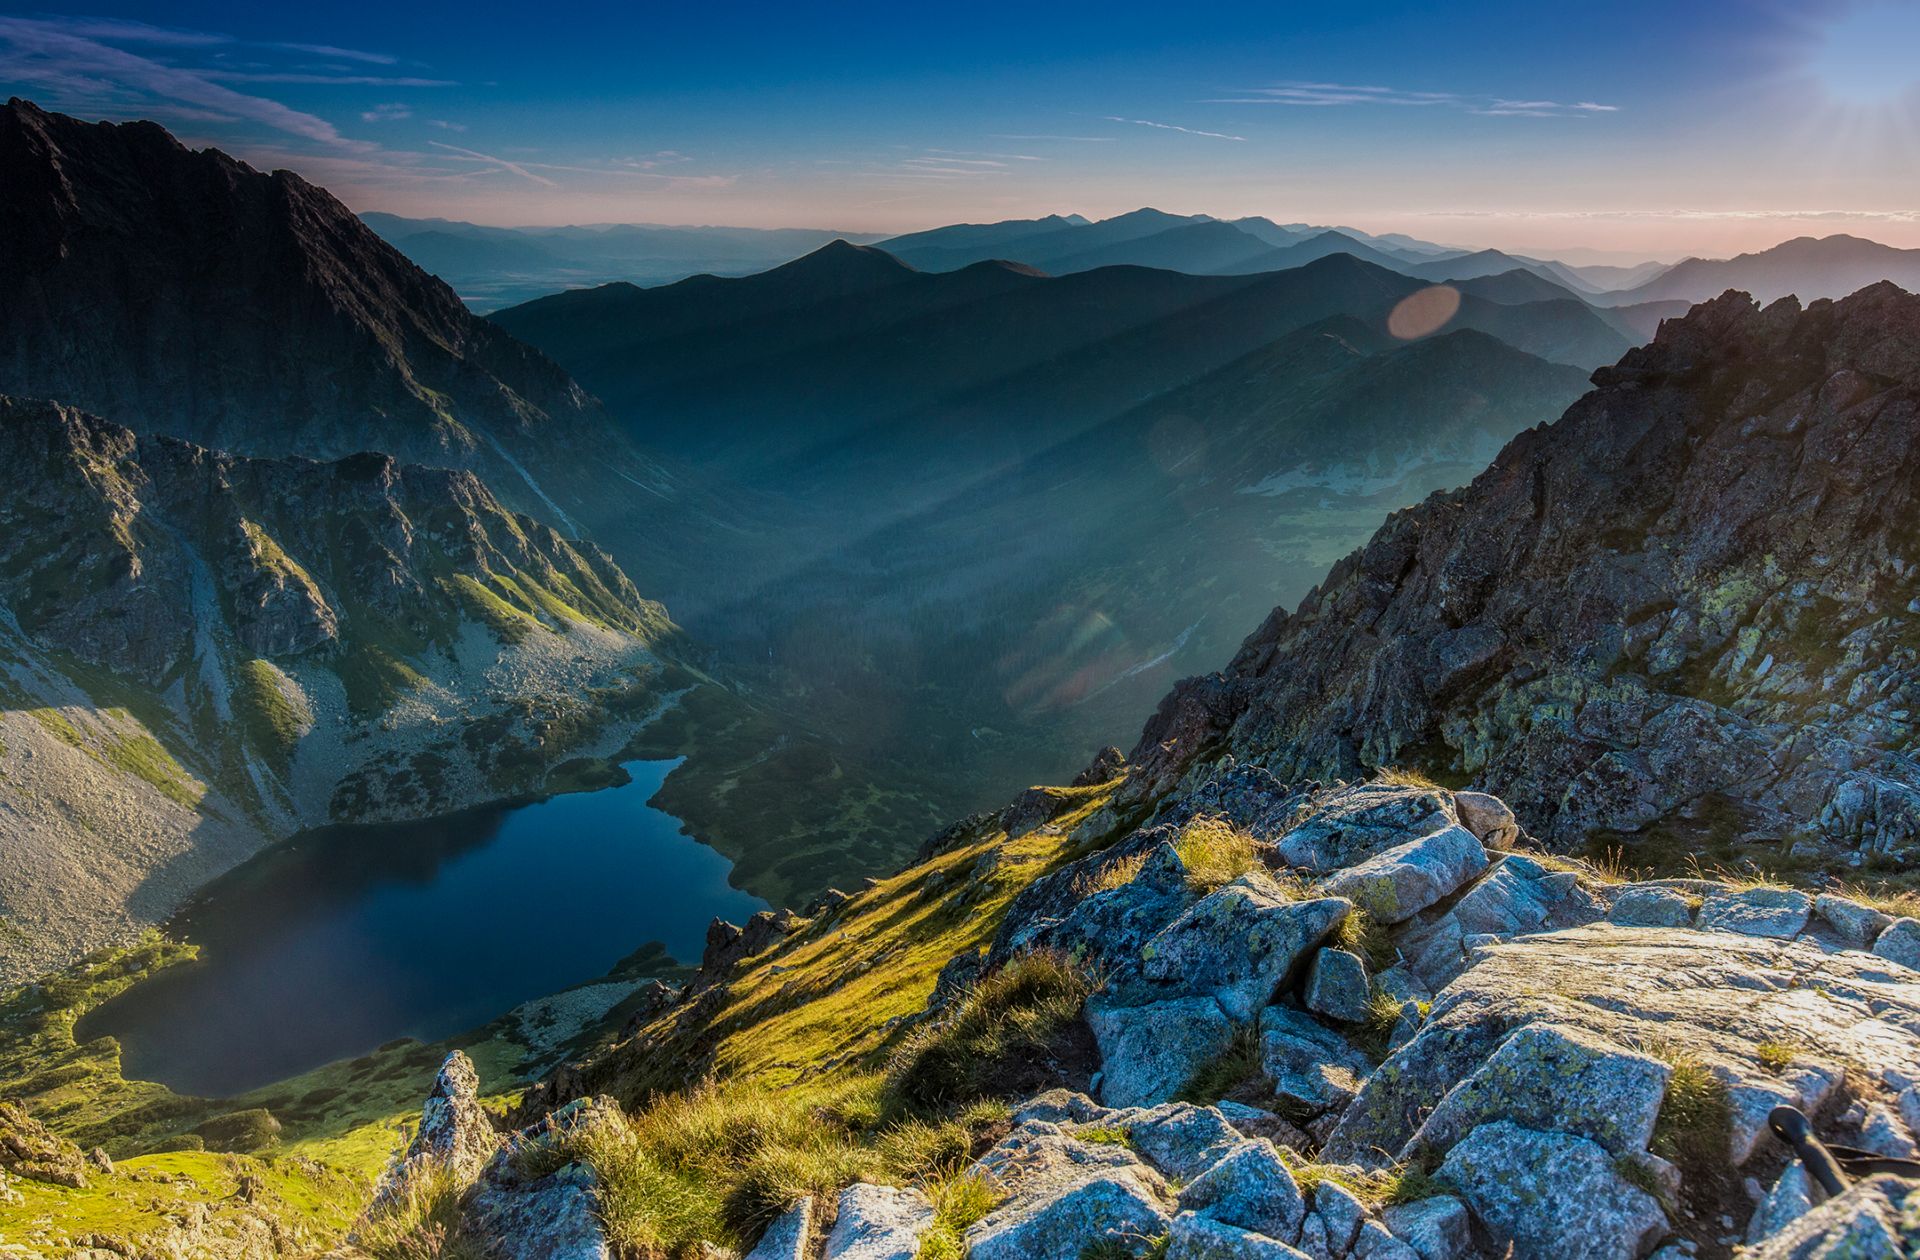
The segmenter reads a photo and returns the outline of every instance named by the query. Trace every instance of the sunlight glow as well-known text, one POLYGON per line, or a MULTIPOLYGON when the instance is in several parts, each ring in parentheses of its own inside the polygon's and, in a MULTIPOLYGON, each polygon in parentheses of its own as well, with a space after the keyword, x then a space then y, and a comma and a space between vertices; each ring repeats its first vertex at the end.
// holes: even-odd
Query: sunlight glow
POLYGON ((1915 58, 1920 46, 1920 4, 1910 0, 1866 0, 1835 21, 1825 33, 1824 43, 1815 54, 1812 69, 1826 89, 1838 101, 1861 105, 1892 101, 1920 87, 1920 59, 1915 58))

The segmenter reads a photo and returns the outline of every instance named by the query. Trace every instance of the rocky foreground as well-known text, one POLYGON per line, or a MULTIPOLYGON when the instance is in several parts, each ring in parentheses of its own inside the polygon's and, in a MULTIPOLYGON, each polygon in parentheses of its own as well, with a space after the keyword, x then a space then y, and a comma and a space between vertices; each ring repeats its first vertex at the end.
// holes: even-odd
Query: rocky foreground
MULTIPOLYGON (((950 1187, 855 1183, 828 1197, 802 1197, 744 1248, 755 1259, 909 1260, 952 1232, 976 1260, 1138 1255, 1413 1260, 1721 1257, 1904 1256, 1920 1243, 1920 1224, 1900 1207, 1908 1183, 1877 1179, 1826 1203, 1766 1124, 1774 1106, 1799 1107, 1827 1140, 1892 1156, 1913 1155, 1920 1101, 1920 924, 1839 895, 1703 880, 1610 881, 1593 869, 1547 857, 1496 798, 1388 783, 1291 789, 1260 769, 1230 766, 1142 827, 1032 883, 1015 901, 987 953, 954 960, 949 976, 989 973, 1042 950, 1099 979, 1085 1008, 1093 1059, 1054 1067, 1065 1085, 1028 1095, 956 1175, 980 1187, 973 1218, 954 1232, 950 1187)), ((596 1159, 627 1122, 614 1098, 576 1097, 503 1138, 472 1103, 471 1069, 456 1058, 445 1070, 408 1157, 387 1175, 386 1202, 426 1176, 460 1180, 460 1236, 500 1257, 611 1256, 596 1159)), ((762 933, 761 950, 739 961, 720 956, 616 1053, 647 1055, 674 1015, 832 928, 839 907, 762 933)), ((965 982, 939 987, 920 1020, 933 1028, 968 1017, 965 982)), ((594 1065, 556 1079, 591 1086, 594 1065)))

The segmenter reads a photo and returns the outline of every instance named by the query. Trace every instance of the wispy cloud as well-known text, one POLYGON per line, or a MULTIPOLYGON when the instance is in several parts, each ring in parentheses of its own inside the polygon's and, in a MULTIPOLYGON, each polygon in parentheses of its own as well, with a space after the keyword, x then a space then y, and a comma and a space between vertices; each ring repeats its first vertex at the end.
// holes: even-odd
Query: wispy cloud
POLYGON ((436 148, 448 151, 461 159, 488 164, 499 170, 514 174, 538 185, 557 188, 556 182, 529 169, 527 165, 493 155, 431 139, 429 144, 436 148))
POLYGON ((1115 116, 1106 116, 1106 121, 1136 125, 1150 128, 1175 132, 1201 137, 1233 141, 1245 141, 1246 137, 1238 135, 1202 130, 1156 121, 1115 116))
POLYGON ((199 71, 204 78, 234 83, 376 86, 402 88, 432 88, 456 86, 458 81, 414 76, 391 76, 333 73, 300 70, 280 71, 229 70, 224 68, 211 68, 199 71))
POLYGON ((48 90, 64 98, 74 97, 117 106, 158 101, 247 121, 330 146, 349 147, 356 143, 343 138, 331 122, 263 97, 246 94, 213 80, 208 74, 171 65, 109 44, 107 39, 150 44, 175 44, 199 37, 194 33, 169 31, 136 23, 86 21, 72 24, 57 21, 0 17, 0 79, 48 90))
POLYGON ((405 120, 413 116, 413 110, 403 103, 384 103, 375 105, 361 112, 360 117, 364 122, 375 123, 405 120))
POLYGON ((468 125, 443 119, 427 119, 428 125, 446 131, 458 133, 468 131, 468 125))
POLYGON ((1003 134, 992 134, 991 139, 1024 142, 1112 143, 1115 138, 1111 136, 1092 136, 1053 134, 1003 134))
POLYGON ((1453 92, 1403 90, 1381 85, 1362 85, 1309 81, 1284 81, 1270 86, 1248 89, 1236 96, 1211 99, 1202 103, 1320 108, 1375 107, 1455 109, 1482 116, 1577 117, 1619 112, 1620 106, 1589 101, 1566 103, 1553 100, 1532 100, 1453 92))

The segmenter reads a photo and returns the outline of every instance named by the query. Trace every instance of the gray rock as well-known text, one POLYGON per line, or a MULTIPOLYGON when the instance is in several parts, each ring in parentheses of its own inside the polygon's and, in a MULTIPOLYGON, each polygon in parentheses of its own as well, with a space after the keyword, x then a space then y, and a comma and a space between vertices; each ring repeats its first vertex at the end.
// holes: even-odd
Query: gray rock
POLYGON ((1920 1247, 1920 1206, 1913 1194, 1919 1183, 1883 1174, 1856 1183, 1844 1193, 1819 1205, 1783 1227, 1746 1254, 1744 1260, 1909 1260, 1920 1247))
POLYGON ((1327 1017, 1348 1022, 1359 1022, 1367 1017, 1370 988, 1365 965, 1359 957, 1345 950, 1322 948, 1316 952, 1310 965, 1303 993, 1303 1003, 1310 1010, 1327 1017))
POLYGON ((1462 937, 1484 936, 1503 937, 1544 929, 1579 925, 1605 917, 1607 907, 1582 886, 1575 872, 1554 872, 1532 858, 1516 853, 1503 856, 1489 874, 1463 895, 1448 916, 1458 923, 1462 937))
POLYGON ((1261 1013, 1260 1024, 1263 1069, 1273 1081, 1275 1094, 1316 1111, 1344 1105, 1354 1094, 1373 1064, 1336 1032, 1322 1026, 1303 1013, 1276 1005, 1261 1013))
POLYGON ((813 1198, 806 1195, 768 1227, 745 1260, 806 1260, 813 1229, 813 1198))
POLYGON ((1324 882, 1326 892, 1347 898, 1378 922, 1396 925, 1448 896, 1487 867, 1488 858, 1478 838, 1455 824, 1382 852, 1360 864, 1335 873, 1324 882))
POLYGON ((824 1260, 915 1260, 921 1236, 933 1222, 934 1210, 924 1194, 917 1190, 859 1182, 841 1191, 837 1201, 837 1217, 825 1243, 824 1260))
POLYGON ((612 1260, 612 1251, 600 1225, 596 1207, 596 1178, 590 1169, 573 1163, 547 1176, 524 1184, 491 1175, 483 1178, 462 1211, 462 1236, 476 1241, 489 1260, 612 1260))
POLYGON ((1684 928, 1691 925, 1694 912, 1692 901, 1687 895, 1677 889, 1655 885, 1642 885, 1624 889, 1615 896, 1609 916, 1611 922, 1624 926, 1684 928))
POLYGON ((1894 920, 1875 940, 1872 953, 1911 970, 1920 970, 1920 919, 1903 917, 1894 920))
POLYGON ((1537 1022, 1510 1034, 1479 1069, 1442 1097, 1401 1154, 1404 1160, 1422 1151, 1443 1153, 1474 1129, 1492 1120, 1508 1120, 1524 1128, 1572 1133, 1592 1139, 1616 1156, 1629 1156, 1647 1149, 1672 1069, 1649 1055, 1610 1043, 1587 1030, 1537 1022))
POLYGON ((1910 1159, 1917 1155, 1913 1137, 1900 1117, 1883 1103, 1876 1102, 1868 1105, 1857 1144, 1860 1148, 1887 1157, 1910 1159))
POLYGON ((1600 924, 1518 937, 1489 952, 1437 996, 1421 1031, 1372 1073, 1328 1140, 1327 1160, 1374 1165, 1402 1149, 1435 1103, 1477 1070, 1515 1028, 1539 1021, 1583 1029, 1616 1046, 1661 1045, 1703 1063, 1727 1084, 1735 1119, 1727 1156, 1730 1165, 1745 1161, 1765 1135, 1770 1107, 1788 1102, 1809 1114, 1819 1114, 1849 1071, 1895 1091, 1920 1080, 1920 1041, 1909 1030, 1920 1027, 1920 986, 1905 981, 1908 974, 1858 951, 1826 951, 1816 943, 1674 929, 1629 928, 1600 924), (1758 1047, 1782 1040, 1819 1048, 1781 1071, 1760 1059, 1758 1047))
POLYGON ((1051 1125, 1095 1123, 1110 1114, 1108 1110, 1086 1096, 1063 1088, 1056 1088, 1035 1096, 1014 1111, 1012 1119, 1016 1127, 1029 1120, 1041 1120, 1051 1125))
POLYGON ((1200 1068, 1229 1048, 1236 1026, 1211 996, 1196 996, 1138 1006, 1110 1007, 1096 1000, 1087 1006, 1086 1017, 1100 1053, 1102 1076, 1099 1092, 1103 1102, 1114 1107, 1147 1106, 1163 1102, 1179 1092, 1200 1068))
POLYGON ((1193 1211, 1222 1222, 1276 1238, 1294 1238, 1306 1210, 1300 1190, 1273 1146, 1265 1140, 1249 1140, 1232 1149, 1180 1191, 1178 1202, 1182 1211, 1193 1211))
POLYGON ((1142 970, 1148 978, 1179 986, 1190 993, 1213 995, 1231 1018, 1250 1021, 1297 965, 1349 913, 1349 903, 1337 897, 1292 902, 1266 873, 1254 870, 1208 895, 1174 920, 1142 948, 1142 970))
POLYGON ((1385 850, 1458 822, 1447 794, 1435 790, 1383 784, 1365 784, 1335 790, 1316 798, 1313 812, 1276 840, 1277 851, 1286 864, 1318 872, 1327 872, 1359 863, 1385 850))
POLYGON ((967 1235, 970 1260, 1078 1260, 1089 1244, 1106 1238, 1140 1245, 1167 1232, 1169 1220, 1156 1199, 1147 1194, 1138 1182, 1124 1177, 1094 1178, 1034 1204, 1021 1213, 1002 1218, 998 1213, 970 1229, 967 1235))
POLYGON ((1613 1156, 1595 1142, 1568 1134, 1539 1132, 1500 1121, 1480 1126, 1452 1148, 1437 1174, 1456 1188, 1480 1224, 1499 1244, 1512 1243, 1515 1255, 1560 1260, 1638 1260, 1668 1229, 1668 1221, 1655 1198, 1619 1177, 1613 1156))
POLYGON ((415 1136, 401 1156, 384 1171, 373 1193, 371 1210, 376 1210, 402 1193, 410 1181, 429 1166, 445 1167, 459 1180, 472 1180, 500 1148, 500 1138, 478 1100, 478 1074, 469 1057, 457 1049, 445 1059, 423 1106, 420 1125, 415 1136))
MULTIPOLYGON (((1029 1118, 976 1162, 974 1171, 1008 1196, 987 1216, 968 1230, 967 1238, 974 1260, 1076 1260, 1085 1243, 1100 1237, 1156 1237, 1167 1229, 1163 1180, 1126 1147, 1110 1143, 1084 1143, 1051 1123, 1029 1118)), ((1102 1123, 1113 1122, 1133 1113, 1100 1113, 1093 1117, 1102 1123)))
POLYGON ((1175 1217, 1171 1226, 1167 1260, 1302 1260, 1303 1253, 1281 1241, 1188 1211, 1175 1217))
POLYGON ((1813 1185, 1804 1165, 1796 1159, 1788 1164, 1765 1197, 1755 1210, 1746 1230, 1745 1241, 1749 1244, 1757 1243, 1783 1230, 1786 1226, 1809 1212, 1813 1206, 1813 1185))
POLYGON ((1295 1241, 1298 1249, 1311 1260, 1334 1260, 1328 1241, 1325 1221, 1315 1213, 1310 1212, 1304 1217, 1299 1235, 1295 1241))
POLYGON ((1510 848, 1519 838, 1520 829, 1513 811, 1498 797, 1486 793, 1470 791, 1457 791, 1453 794, 1455 807, 1461 823, 1488 847, 1502 849, 1510 848))
POLYGON ((1243 1143, 1243 1139, 1217 1109, 1184 1103, 1168 1103, 1147 1110, 1125 1112, 1120 1119, 1136 1151, 1163 1174, 1184 1181, 1195 1179, 1243 1143))
POLYGON ((1466 1208, 1456 1197, 1444 1195, 1387 1207, 1383 1213, 1384 1223, 1393 1236, 1401 1240, 1423 1260, 1454 1260, 1469 1253, 1472 1245, 1471 1224, 1466 1208))
POLYGON ((1910 1134, 1920 1137, 1920 1085, 1909 1085, 1902 1090, 1897 1099, 1897 1107, 1902 1120, 1910 1134))
POLYGON ((1783 939, 1793 937, 1805 929, 1813 904, 1811 896, 1796 890, 1763 887, 1707 898, 1700 910, 1696 925, 1702 930, 1719 930, 1751 936, 1783 939))
POLYGON ((1836 895, 1822 893, 1814 899, 1814 914, 1852 948, 1865 949, 1894 921, 1892 917, 1853 900, 1836 895))
POLYGON ((1299 1151, 1307 1150, 1312 1144, 1311 1138, 1290 1122, 1273 1112, 1227 1099, 1222 1099, 1213 1105, 1235 1130, 1245 1137, 1266 1139, 1276 1146, 1299 1151))
POLYGON ((1377 1220, 1369 1219, 1361 1224, 1350 1253, 1357 1260, 1422 1260, 1418 1252, 1392 1234, 1383 1223, 1377 1220))
POLYGON ((1313 1195, 1313 1211, 1324 1224, 1328 1246, 1336 1255, 1343 1254, 1350 1249, 1362 1222, 1368 1218, 1368 1208, 1350 1191, 1333 1180, 1322 1180, 1315 1189, 1313 1195))

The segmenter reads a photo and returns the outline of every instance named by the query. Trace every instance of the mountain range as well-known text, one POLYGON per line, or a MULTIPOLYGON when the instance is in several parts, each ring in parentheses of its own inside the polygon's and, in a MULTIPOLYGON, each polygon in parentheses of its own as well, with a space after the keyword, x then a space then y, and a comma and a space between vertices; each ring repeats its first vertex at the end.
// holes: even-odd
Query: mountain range
POLYGON ((667 283, 696 274, 746 275, 775 266, 840 237, 866 244, 877 235, 802 229, 756 229, 638 224, 511 228, 440 219, 418 219, 371 211, 361 216, 369 227, 427 271, 447 281, 474 308, 485 312, 566 288, 618 279, 649 285, 667 283))

